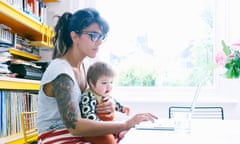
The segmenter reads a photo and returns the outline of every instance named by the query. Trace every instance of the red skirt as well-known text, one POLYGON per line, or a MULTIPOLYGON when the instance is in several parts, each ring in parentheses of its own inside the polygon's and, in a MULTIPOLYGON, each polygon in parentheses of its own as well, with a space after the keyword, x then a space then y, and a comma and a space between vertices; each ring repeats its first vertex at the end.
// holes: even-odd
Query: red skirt
MULTIPOLYGON (((43 133, 39 134, 38 139, 38 144, 92 144, 89 142, 85 141, 83 137, 78 136, 74 136, 66 129, 59 129, 61 130, 56 130, 43 133)), ((114 136, 115 140, 118 144, 120 142, 121 138, 119 136, 115 135, 114 136)))
POLYGON ((84 141, 82 137, 76 136, 71 135, 67 129, 59 129, 61 130, 56 130, 48 132, 43 133, 38 136, 38 144, 91 144, 88 142, 84 141))

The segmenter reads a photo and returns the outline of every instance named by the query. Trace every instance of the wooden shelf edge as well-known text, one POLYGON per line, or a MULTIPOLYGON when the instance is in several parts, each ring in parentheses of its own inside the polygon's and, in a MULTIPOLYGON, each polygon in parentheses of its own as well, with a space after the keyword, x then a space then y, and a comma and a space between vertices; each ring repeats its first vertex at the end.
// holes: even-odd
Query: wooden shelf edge
POLYGON ((14 48, 10 48, 9 51, 10 53, 14 55, 19 56, 33 60, 36 60, 37 61, 41 59, 41 57, 40 56, 28 53, 14 48))
POLYGON ((51 44, 49 44, 43 41, 31 41, 30 44, 31 46, 35 46, 40 48, 43 47, 53 48, 53 45, 51 44))
MULTIPOLYGON (((0 139, 0 143, 3 144, 1 143, 6 144, 24 144, 25 142, 24 141, 23 134, 19 133, 21 134, 16 134, 14 135, 1 138, 0 139)), ((33 134, 31 139, 36 140, 38 138, 38 134, 33 134)))
POLYGON ((5 144, 8 144, 12 142, 13 141, 17 141, 23 138, 23 135, 19 133, 20 134, 15 134, 10 136, 2 137, 0 139, 0 143, 3 144, 1 143, 5 144))
POLYGON ((40 82, 36 80, 31 80, 16 78, 4 77, 0 77, 0 89, 5 90, 32 90, 36 91, 34 90, 39 90, 40 88, 40 82))
POLYGON ((42 0, 42 2, 46 3, 51 2, 59 2, 59 0, 42 0))

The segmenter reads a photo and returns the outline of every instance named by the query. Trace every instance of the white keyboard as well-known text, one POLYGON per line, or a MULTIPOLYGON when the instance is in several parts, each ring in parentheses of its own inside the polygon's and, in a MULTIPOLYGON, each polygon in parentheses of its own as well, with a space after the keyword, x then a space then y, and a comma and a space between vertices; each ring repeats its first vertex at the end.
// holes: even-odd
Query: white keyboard
POLYGON ((136 129, 141 130, 165 130, 174 131, 175 127, 174 121, 169 119, 161 120, 163 119, 158 119, 157 121, 156 119, 154 123, 150 122, 143 122, 135 126, 136 129))

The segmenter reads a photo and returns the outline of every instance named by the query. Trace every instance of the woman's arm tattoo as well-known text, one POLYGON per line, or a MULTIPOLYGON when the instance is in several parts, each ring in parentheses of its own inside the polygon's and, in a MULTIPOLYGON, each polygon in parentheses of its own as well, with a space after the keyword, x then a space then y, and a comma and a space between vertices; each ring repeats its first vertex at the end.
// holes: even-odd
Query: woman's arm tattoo
POLYGON ((69 76, 65 74, 61 74, 53 81, 54 91, 54 95, 57 101, 59 109, 60 114, 62 117, 63 121, 65 124, 67 128, 71 128, 74 129, 76 128, 76 124, 75 123, 80 116, 80 112, 79 108, 78 103, 73 97, 74 89, 74 85, 73 81, 69 76))

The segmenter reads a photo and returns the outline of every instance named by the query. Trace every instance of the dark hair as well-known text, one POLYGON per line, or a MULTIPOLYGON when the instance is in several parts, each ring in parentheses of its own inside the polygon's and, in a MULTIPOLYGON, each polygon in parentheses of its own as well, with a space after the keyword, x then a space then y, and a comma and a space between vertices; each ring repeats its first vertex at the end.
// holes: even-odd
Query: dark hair
POLYGON ((59 19, 55 27, 55 35, 53 38, 54 51, 53 54, 53 59, 57 58, 64 55, 68 50, 68 49, 72 47, 73 42, 69 34, 73 31, 78 33, 81 34, 82 30, 87 27, 94 23, 98 24, 103 35, 105 35, 108 33, 109 29, 108 23, 101 17, 98 11, 92 8, 84 8, 86 9, 79 10, 73 14, 68 12, 65 12, 59 19))
POLYGON ((90 80, 94 86, 96 83, 99 78, 99 77, 104 76, 114 77, 115 75, 115 73, 111 66, 104 62, 96 62, 92 64, 89 68, 87 72, 87 81, 90 86, 90 80))

